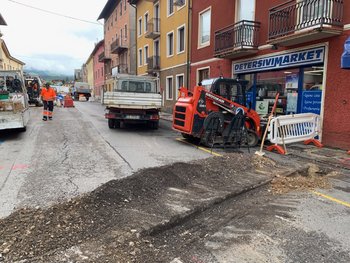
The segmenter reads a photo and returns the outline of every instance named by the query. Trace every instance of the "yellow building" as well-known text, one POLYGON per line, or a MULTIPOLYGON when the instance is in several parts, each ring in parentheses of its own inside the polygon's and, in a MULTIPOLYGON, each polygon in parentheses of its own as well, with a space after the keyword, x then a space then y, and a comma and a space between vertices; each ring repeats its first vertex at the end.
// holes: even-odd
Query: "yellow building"
POLYGON ((178 95, 178 88, 182 86, 187 86, 189 63, 189 49, 188 34, 189 0, 161 0, 157 1, 145 0, 130 0, 129 2, 136 6, 136 31, 137 53, 137 75, 150 75, 159 77, 160 90, 162 92, 164 104, 164 111, 171 112, 178 95))
MULTIPOLYGON (((26 64, 11 56, 9 51, 6 45, 4 40, 1 38, 2 36, 1 30, 0 33, 0 70, 19 70, 23 71, 23 66, 26 64)), ((4 19, 0 13, 0 25, 4 25, 5 26, 7 25, 4 19)))
POLYGON ((86 62, 86 67, 87 81, 89 85, 92 90, 92 92, 91 96, 94 97, 94 70, 93 55, 91 54, 86 62))
POLYGON ((23 71, 23 66, 26 64, 21 61, 11 56, 11 55, 6 45, 4 40, 0 38, 0 70, 19 70, 23 71))

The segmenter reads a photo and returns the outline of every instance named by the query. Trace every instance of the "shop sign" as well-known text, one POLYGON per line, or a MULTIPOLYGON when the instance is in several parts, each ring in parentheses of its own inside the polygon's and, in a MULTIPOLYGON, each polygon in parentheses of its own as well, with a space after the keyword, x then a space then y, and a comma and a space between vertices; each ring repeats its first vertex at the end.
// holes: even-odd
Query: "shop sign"
POLYGON ((253 103, 253 92, 246 92, 246 107, 250 108, 249 107, 249 104, 252 103, 253 103))
POLYGON ((344 51, 341 58, 341 68, 344 69, 350 69, 350 36, 345 42, 344 47, 344 51))
POLYGON ((321 103, 322 95, 322 91, 303 91, 302 94, 302 101, 301 112, 304 113, 311 113, 320 114, 321 110, 321 103))
POLYGON ((323 63, 324 59, 325 47, 323 46, 321 47, 313 48, 309 49, 296 51, 287 53, 260 58, 236 63, 233 64, 233 73, 236 74, 249 73, 261 71, 274 70, 284 68, 296 67, 304 65, 310 65, 314 64, 323 63))
POLYGON ((269 106, 269 102, 268 100, 265 100, 261 101, 257 101, 256 104, 256 109, 255 109, 258 114, 261 115, 267 115, 268 113, 269 106))

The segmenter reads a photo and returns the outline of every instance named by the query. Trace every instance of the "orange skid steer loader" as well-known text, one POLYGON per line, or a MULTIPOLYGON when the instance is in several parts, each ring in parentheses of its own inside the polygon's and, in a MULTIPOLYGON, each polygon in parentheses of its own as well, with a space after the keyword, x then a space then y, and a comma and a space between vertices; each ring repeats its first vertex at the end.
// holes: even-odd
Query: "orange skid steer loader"
POLYGON ((194 87, 193 93, 184 87, 180 88, 179 98, 174 107, 173 114, 173 122, 172 126, 174 130, 181 132, 184 138, 193 140, 208 146, 221 145, 221 146, 246 144, 249 146, 256 146, 261 136, 260 118, 256 111, 252 110, 250 106, 246 108, 246 98, 245 91, 248 81, 225 78, 204 80, 198 86, 194 87))

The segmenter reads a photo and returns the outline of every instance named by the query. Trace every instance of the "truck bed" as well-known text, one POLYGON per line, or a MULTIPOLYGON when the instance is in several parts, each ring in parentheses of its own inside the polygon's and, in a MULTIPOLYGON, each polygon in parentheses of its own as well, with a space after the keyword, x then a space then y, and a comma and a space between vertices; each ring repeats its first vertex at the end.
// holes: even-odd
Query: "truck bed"
POLYGON ((162 98, 160 94, 156 93, 143 93, 123 92, 105 92, 104 97, 103 103, 108 108, 121 108, 144 109, 151 109, 155 108, 157 109, 161 108, 162 104, 162 98))

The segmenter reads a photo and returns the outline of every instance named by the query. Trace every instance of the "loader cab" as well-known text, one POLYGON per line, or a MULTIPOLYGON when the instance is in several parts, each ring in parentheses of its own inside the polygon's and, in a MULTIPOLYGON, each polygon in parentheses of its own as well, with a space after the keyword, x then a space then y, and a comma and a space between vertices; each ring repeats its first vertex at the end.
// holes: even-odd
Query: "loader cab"
POLYGON ((246 105, 246 99, 245 92, 246 86, 248 83, 248 81, 235 79, 221 78, 215 78, 217 79, 213 79, 203 80, 201 84, 208 91, 209 91, 226 99, 242 105, 246 105))

